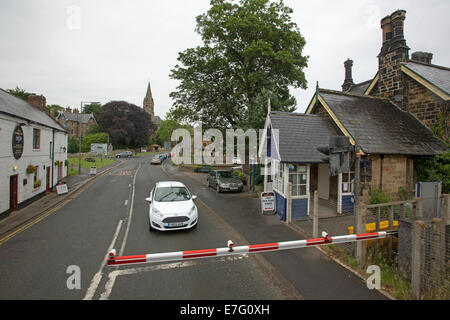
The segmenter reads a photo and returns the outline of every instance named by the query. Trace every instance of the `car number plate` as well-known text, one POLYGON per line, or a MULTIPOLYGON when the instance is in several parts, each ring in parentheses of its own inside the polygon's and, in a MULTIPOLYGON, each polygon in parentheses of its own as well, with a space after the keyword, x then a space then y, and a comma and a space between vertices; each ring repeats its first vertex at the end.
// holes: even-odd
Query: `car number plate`
POLYGON ((183 226, 186 224, 182 222, 177 222, 179 223, 170 223, 169 222, 168 227, 178 227, 183 226))
POLYGON ((236 187, 231 187, 230 190, 238 190, 238 188, 236 187))

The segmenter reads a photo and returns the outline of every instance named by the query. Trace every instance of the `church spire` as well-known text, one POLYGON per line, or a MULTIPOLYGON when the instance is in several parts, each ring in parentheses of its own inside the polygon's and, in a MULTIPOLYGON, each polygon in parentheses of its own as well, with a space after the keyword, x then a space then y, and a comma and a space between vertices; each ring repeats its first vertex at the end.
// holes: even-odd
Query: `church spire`
POLYGON ((151 121, 153 121, 155 117, 154 114, 154 101, 152 95, 150 83, 150 80, 148 83, 147 92, 143 102, 143 107, 144 111, 150 115, 151 119, 151 121))

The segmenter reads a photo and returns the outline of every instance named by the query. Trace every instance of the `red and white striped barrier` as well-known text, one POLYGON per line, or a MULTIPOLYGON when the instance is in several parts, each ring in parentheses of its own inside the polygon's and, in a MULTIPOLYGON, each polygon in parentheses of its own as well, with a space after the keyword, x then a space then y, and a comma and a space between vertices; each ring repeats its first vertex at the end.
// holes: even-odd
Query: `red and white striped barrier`
POLYGON ((383 231, 363 234, 336 236, 330 237, 324 231, 322 234, 323 238, 292 241, 234 247, 232 242, 228 240, 228 247, 212 249, 174 252, 126 256, 117 257, 114 248, 109 254, 107 262, 108 265, 121 265, 147 263, 152 263, 170 261, 181 261, 191 259, 214 257, 220 257, 234 255, 240 255, 257 252, 283 250, 308 247, 321 245, 334 244, 385 238, 396 233, 396 231, 383 231))

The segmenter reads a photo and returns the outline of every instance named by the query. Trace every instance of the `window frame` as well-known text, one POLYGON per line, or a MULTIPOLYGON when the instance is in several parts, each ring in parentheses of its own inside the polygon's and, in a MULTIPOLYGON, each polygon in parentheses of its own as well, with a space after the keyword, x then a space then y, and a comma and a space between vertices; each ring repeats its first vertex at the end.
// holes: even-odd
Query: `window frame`
POLYGON ((41 130, 42 129, 37 128, 33 128, 32 135, 33 133, 33 150, 40 150, 41 130))
POLYGON ((292 183, 292 197, 298 197, 300 198, 308 196, 308 166, 306 165, 289 164, 288 170, 289 178, 289 183, 292 183), (302 193, 302 187, 304 187, 304 193, 302 193), (299 168, 304 168, 304 170, 300 171, 299 168), (291 171, 291 166, 293 166, 293 168, 291 171), (294 179, 295 175, 297 179, 294 179), (304 174, 304 178, 303 180, 303 176, 304 174), (296 180, 296 184, 295 181, 293 180, 296 180))

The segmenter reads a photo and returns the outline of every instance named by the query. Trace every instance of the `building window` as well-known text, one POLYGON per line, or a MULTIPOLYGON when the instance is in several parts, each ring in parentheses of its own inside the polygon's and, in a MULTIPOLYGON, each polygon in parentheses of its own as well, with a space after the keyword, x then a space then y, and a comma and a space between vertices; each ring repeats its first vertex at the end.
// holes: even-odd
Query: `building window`
POLYGON ((292 195, 295 196, 302 196, 307 195, 307 166, 301 165, 296 165, 290 164, 289 167, 289 181, 292 185, 292 195))
POLYGON ((354 172, 349 172, 351 173, 342 173, 342 185, 341 187, 342 193, 353 193, 353 189, 354 175, 355 177, 354 172))
POLYGON ((33 128, 33 149, 40 149, 40 129, 33 128))
POLYGON ((273 180, 273 187, 282 193, 284 193, 284 188, 283 169, 283 164, 277 161, 274 161, 273 164, 274 175, 273 180))

